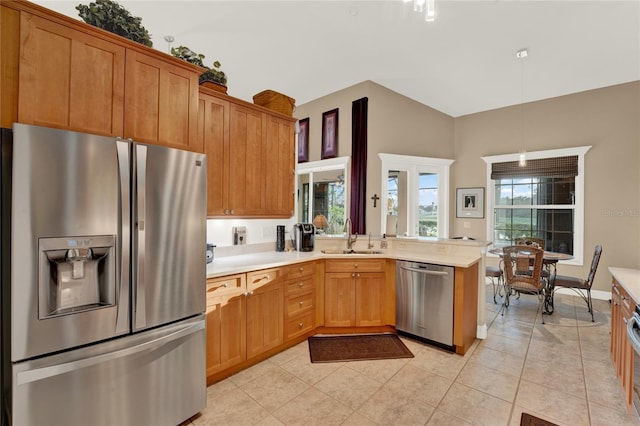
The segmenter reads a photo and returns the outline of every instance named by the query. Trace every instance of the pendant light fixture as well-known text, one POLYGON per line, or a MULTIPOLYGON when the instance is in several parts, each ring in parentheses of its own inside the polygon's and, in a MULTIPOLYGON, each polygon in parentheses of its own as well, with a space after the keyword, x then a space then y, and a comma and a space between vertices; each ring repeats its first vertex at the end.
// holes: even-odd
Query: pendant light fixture
MULTIPOLYGON (((523 60, 528 56, 528 48, 524 48, 516 51, 516 58, 521 61, 521 101, 520 105, 521 125, 521 143, 524 144, 524 64, 523 60)), ((526 156, 526 151, 523 147, 523 150, 519 154, 519 159, 518 163, 519 167, 526 167, 527 163, 526 156)))
POLYGON ((412 2, 414 11, 421 13, 425 12, 425 19, 427 22, 431 22, 435 21, 436 12, 435 11, 435 0, 404 0, 405 4, 406 3, 412 2))

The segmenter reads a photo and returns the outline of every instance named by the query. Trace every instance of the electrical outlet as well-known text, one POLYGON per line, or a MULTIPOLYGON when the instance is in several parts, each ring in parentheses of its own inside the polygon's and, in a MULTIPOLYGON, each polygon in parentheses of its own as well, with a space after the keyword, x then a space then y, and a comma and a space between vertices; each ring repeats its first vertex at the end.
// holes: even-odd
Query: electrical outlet
POLYGON ((380 243, 380 248, 382 249, 386 249, 388 246, 388 242, 385 240, 381 240, 380 243))
POLYGON ((236 245, 242 245, 246 244, 246 228, 247 227, 244 226, 240 227, 234 227, 232 228, 233 236, 233 244, 236 245))

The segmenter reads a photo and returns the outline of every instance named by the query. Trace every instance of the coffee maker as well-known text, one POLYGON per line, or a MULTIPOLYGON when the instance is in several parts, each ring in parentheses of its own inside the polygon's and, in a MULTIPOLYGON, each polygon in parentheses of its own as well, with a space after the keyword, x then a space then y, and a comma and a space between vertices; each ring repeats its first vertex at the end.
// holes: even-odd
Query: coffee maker
POLYGON ((296 223, 293 228, 293 247, 298 251, 302 252, 306 252, 313 251, 314 247, 315 227, 312 223, 296 223))

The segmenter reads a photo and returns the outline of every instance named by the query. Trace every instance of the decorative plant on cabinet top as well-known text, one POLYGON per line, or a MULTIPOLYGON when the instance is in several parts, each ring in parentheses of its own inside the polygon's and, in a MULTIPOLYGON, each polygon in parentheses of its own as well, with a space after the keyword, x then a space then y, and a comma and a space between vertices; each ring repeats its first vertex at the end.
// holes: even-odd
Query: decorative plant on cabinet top
POLYGON ((221 64, 218 60, 213 63, 213 68, 210 68, 204 65, 204 61, 205 55, 196 53, 187 47, 185 46, 180 46, 176 48, 171 48, 171 53, 173 56, 191 63, 202 67, 206 69, 199 77, 199 83, 204 85, 207 87, 213 87, 205 83, 212 82, 220 86, 224 87, 224 92, 226 93, 227 76, 220 68, 221 64))
POLYGON ((75 7, 79 12, 79 16, 87 23, 142 44, 152 48, 153 44, 148 31, 141 25, 142 18, 133 16, 123 7, 111 0, 96 0, 96 2, 85 5, 80 4, 75 7))

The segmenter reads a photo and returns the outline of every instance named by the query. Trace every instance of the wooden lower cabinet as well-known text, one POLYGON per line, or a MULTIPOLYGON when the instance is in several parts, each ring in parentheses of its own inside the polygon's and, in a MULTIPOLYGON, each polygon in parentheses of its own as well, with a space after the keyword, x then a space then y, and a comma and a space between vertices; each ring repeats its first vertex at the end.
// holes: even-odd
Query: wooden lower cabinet
POLYGON ((276 279, 250 291, 247 297, 247 321, 246 325, 247 331, 247 358, 250 358, 275 347, 282 345, 283 341, 284 311, 284 298, 283 283, 281 279, 276 279))
MULTIPOLYGON (((387 280, 387 274, 385 274, 385 259, 360 259, 356 260, 332 259, 326 261, 325 288, 325 327, 356 327, 379 326, 393 323, 393 319, 389 320, 387 303, 391 301, 387 297, 389 286, 395 285, 395 280, 387 280)), ((390 302, 395 303, 395 298, 390 302)))
POLYGON ((232 296, 219 296, 208 302, 206 315, 207 329, 207 354, 206 358, 207 376, 210 376, 240 363, 246 359, 246 298, 243 292, 232 296))
POLYGON ((246 274, 238 274, 230 276, 207 280, 206 307, 207 339, 207 348, 206 363, 207 377, 241 363, 246 359, 246 274))
POLYGON ((463 355, 469 349, 476 339, 477 329, 478 284, 478 268, 479 264, 476 263, 466 268, 456 267, 454 274, 454 337, 453 342, 457 353, 463 355))
POLYGON ((285 274, 286 279, 285 284, 285 333, 284 337, 285 341, 289 341, 295 338, 310 332, 315 328, 316 302, 316 291, 315 275, 316 265, 312 262, 295 265, 286 269, 285 274))
POLYGON ((634 355, 634 351, 629 341, 626 332, 627 322, 632 316, 636 304, 622 286, 613 278, 612 285, 611 322, 611 343, 610 348, 612 359, 618 379, 621 384, 627 408, 631 410, 633 399, 634 355))

